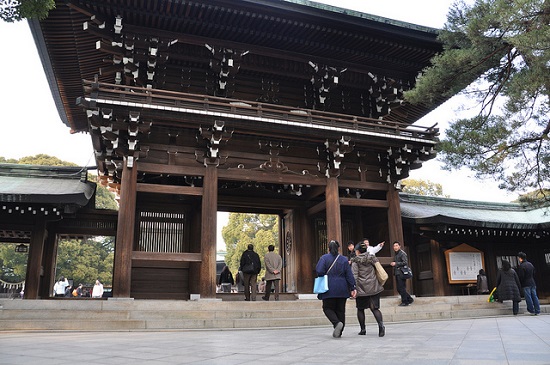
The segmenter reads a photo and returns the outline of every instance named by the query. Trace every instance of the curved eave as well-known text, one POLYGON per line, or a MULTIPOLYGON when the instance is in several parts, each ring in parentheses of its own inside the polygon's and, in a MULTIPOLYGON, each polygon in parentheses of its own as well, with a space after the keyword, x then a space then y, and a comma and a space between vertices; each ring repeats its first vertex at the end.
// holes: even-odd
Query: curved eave
POLYGON ((498 229, 518 229, 533 230, 550 228, 550 215, 548 215, 548 208, 530 208, 512 203, 498 203, 467 201, 462 200, 417 196, 400 194, 402 218, 405 222, 413 223, 419 225, 456 225, 468 227, 476 227, 498 229))
POLYGON ((43 67, 48 84, 49 84, 53 99, 60 117, 62 121, 67 127, 72 128, 62 100, 63 97, 59 89, 52 64, 48 52, 41 28, 40 22, 36 19, 28 19, 28 23, 37 48, 37 51, 43 67))
POLYGON ((20 178, 0 176, 0 202, 7 203, 41 204, 62 205, 67 205, 72 204, 80 206, 86 206, 94 194, 97 184, 89 182, 81 182, 77 180, 65 180, 41 178, 28 178, 24 179, 20 178))

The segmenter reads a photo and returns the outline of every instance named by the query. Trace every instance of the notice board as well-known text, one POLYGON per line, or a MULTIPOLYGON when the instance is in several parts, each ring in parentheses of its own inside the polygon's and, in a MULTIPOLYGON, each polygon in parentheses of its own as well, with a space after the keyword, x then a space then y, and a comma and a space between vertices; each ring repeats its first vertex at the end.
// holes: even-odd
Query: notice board
POLYGON ((484 269, 484 256, 483 252, 472 247, 466 244, 462 244, 454 248, 445 251, 445 255, 447 267, 448 279, 450 284, 463 284, 476 283, 478 274, 480 269, 484 269))

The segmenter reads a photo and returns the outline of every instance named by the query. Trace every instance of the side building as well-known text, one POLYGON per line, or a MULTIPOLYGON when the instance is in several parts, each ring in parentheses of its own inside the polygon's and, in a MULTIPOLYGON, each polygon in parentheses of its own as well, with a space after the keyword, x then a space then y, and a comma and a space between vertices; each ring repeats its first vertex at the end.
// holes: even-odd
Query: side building
POLYGON ((405 241, 409 250, 415 275, 413 285, 415 294, 421 296, 461 295, 475 293, 476 276, 481 267, 486 271, 490 288, 495 286, 497 273, 503 259, 509 261, 514 268, 518 266, 517 254, 521 251, 526 252, 528 261, 532 262, 536 269, 536 279, 539 296, 550 296, 550 282, 546 279, 550 274, 550 208, 534 208, 512 203, 492 203, 400 194, 401 208, 405 241))

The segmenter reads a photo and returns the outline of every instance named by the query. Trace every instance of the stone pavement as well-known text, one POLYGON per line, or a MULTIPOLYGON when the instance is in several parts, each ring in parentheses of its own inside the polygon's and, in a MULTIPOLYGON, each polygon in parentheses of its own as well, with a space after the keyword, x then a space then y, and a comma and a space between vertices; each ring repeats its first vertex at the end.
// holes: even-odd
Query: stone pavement
POLYGON ((332 338, 332 329, 329 325, 325 327, 223 330, 145 331, 127 332, 0 332, 0 364, 7 365, 23 364, 58 365, 81 363, 88 364, 174 365, 179 364, 344 364, 486 364, 550 364, 550 315, 529 316, 521 315, 488 318, 435 321, 431 322, 386 323, 386 337, 379 338, 376 325, 367 324, 367 336, 358 336, 359 327, 356 322, 348 323, 341 339, 332 338))

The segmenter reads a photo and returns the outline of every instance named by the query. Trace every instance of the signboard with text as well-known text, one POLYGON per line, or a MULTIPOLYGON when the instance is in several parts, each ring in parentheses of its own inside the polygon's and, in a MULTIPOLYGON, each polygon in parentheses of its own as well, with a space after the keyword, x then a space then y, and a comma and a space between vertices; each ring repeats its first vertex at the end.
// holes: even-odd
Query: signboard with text
POLYGON ((450 284, 463 284, 476 283, 478 274, 480 269, 484 269, 484 257, 483 252, 465 244, 462 244, 452 249, 445 251, 448 277, 450 284))

